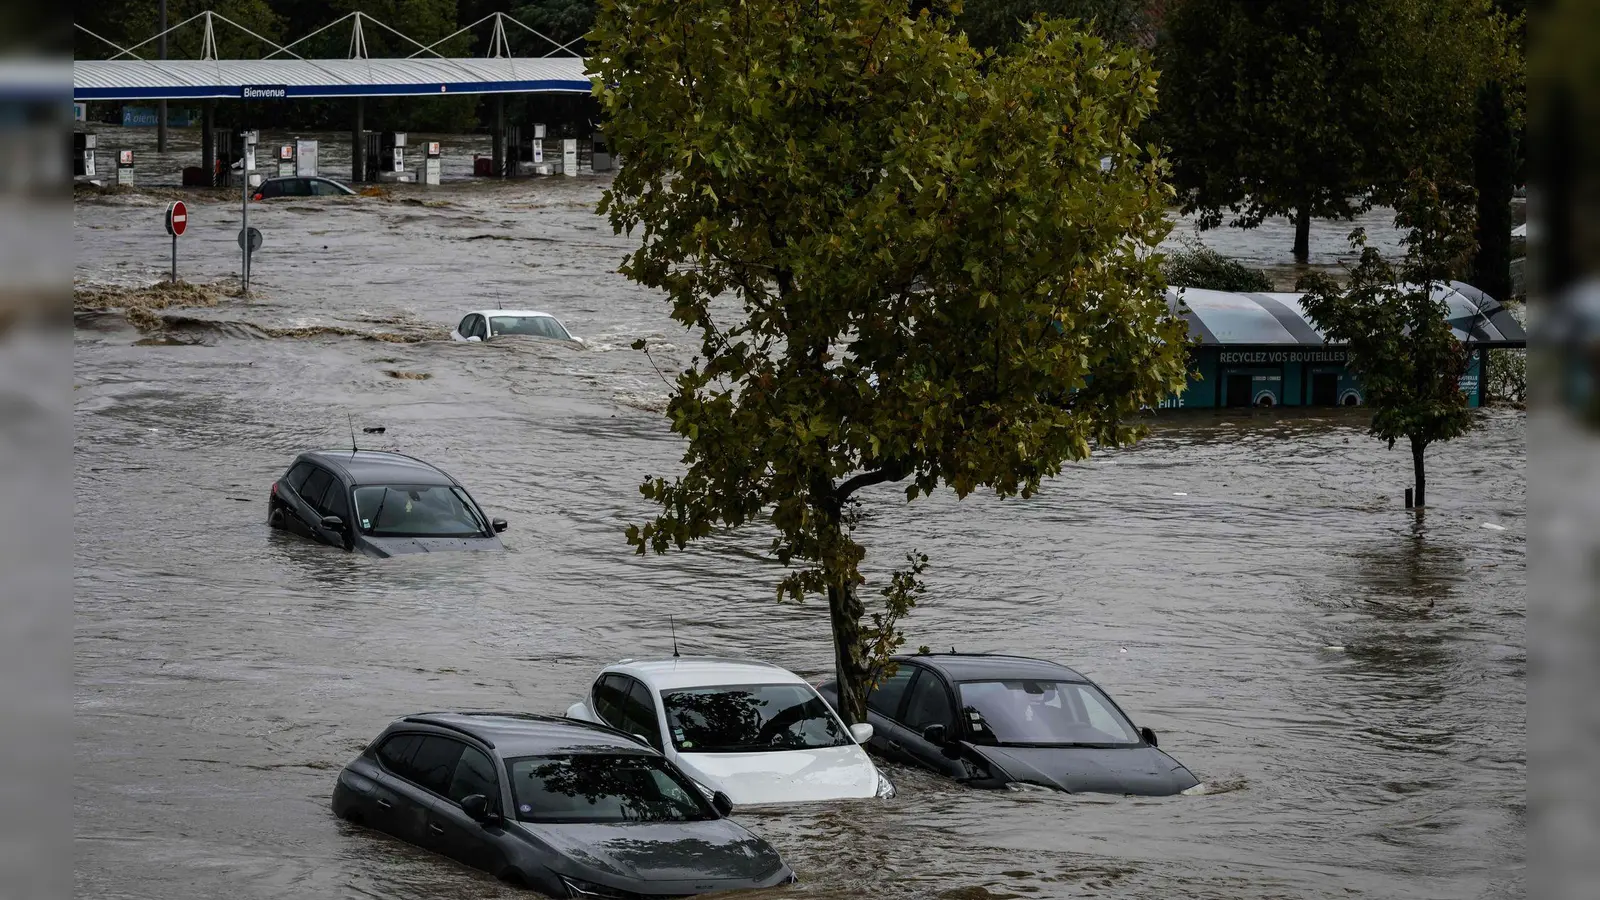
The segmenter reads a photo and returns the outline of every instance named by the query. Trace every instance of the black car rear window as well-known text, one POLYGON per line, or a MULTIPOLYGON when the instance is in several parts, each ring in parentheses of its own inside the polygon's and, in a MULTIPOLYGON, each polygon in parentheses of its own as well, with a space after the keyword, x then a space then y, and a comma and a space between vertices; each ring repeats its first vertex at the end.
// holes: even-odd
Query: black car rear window
POLYGON ((318 467, 313 467, 311 472, 304 482, 302 488, 297 491, 303 500, 314 507, 318 505, 332 480, 330 473, 318 467))
POLYGON ((292 489, 299 495, 307 478, 314 469, 310 463, 302 462, 293 466, 283 480, 292 489))

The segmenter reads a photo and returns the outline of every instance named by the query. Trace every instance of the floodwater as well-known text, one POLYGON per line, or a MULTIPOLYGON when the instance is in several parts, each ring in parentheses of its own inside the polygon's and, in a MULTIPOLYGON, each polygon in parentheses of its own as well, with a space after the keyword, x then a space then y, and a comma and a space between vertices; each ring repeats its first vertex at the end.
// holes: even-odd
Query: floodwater
MULTIPOLYGON (((98 898, 519 897, 487 876, 335 820, 327 805, 337 770, 393 717, 456 706, 560 713, 610 661, 670 652, 669 614, 685 652, 762 657, 820 679, 831 662, 823 605, 773 602, 779 572, 757 527, 666 557, 633 556, 621 531, 652 512, 636 491, 644 476, 675 472, 683 447, 660 416, 666 381, 629 342, 644 337, 666 371, 693 352, 661 300, 613 273, 630 244, 590 212, 604 183, 588 178, 398 190, 393 197, 256 204, 249 220, 264 232, 252 298, 158 310, 135 327, 117 310, 79 312, 75 346, 76 890, 98 898), (353 425, 363 446, 400 449, 439 463, 467 483, 491 515, 509 518, 508 553, 368 560, 267 531, 267 487, 301 448, 347 445, 353 425), (499 304, 543 308, 561 315, 589 350, 543 343, 457 344, 444 338, 465 311, 499 304)), ((1400 508, 1409 457, 1364 435, 1360 416, 1189 414, 1162 419, 1142 446, 1069 467, 1028 502, 939 495, 907 505, 894 485, 871 489, 862 534, 876 580, 913 548, 931 556, 928 598, 906 623, 910 646, 1021 653, 1065 661, 1096 679, 1208 785, 1208 794, 1157 799, 977 791, 897 767, 893 801, 739 811, 739 819, 775 844, 802 879, 770 897, 999 898, 1003 897, 1474 898, 1525 894, 1525 437, 1521 413, 1489 411, 1477 432, 1429 452, 1431 509, 1421 518, 1400 508)), ((78 287, 148 285, 169 265, 161 212, 172 190, 79 199, 74 211, 78 287)), ((237 202, 195 198, 179 271, 191 283, 222 283, 238 271, 237 202)), ((1285 228, 1230 239, 1270 259, 1287 254, 1285 228)))

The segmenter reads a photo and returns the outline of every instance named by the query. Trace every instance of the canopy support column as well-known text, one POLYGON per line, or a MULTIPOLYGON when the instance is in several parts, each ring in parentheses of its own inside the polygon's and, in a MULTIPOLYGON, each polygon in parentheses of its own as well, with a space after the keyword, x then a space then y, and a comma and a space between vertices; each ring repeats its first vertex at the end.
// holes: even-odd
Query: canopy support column
POLYGON ((206 100, 203 107, 202 120, 202 158, 201 165, 203 170, 202 183, 209 187, 216 187, 216 160, 214 130, 215 126, 215 100, 206 100))
POLYGON ((494 122, 492 132, 492 174, 496 177, 504 177, 505 127, 504 94, 495 94, 495 103, 494 122))
POLYGON ((352 174, 351 179, 353 183, 360 183, 365 181, 365 155, 366 151, 364 136, 364 98, 356 97, 355 104, 353 127, 351 136, 352 168, 352 174))

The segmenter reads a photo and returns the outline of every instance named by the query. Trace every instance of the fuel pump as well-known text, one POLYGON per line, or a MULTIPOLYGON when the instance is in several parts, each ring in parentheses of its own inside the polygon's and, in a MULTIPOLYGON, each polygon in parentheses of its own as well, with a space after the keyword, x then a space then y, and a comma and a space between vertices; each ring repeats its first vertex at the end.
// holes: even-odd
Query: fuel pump
POLYGON ((440 184, 442 164, 440 142, 432 141, 425 144, 425 155, 423 163, 423 183, 436 186, 440 184))

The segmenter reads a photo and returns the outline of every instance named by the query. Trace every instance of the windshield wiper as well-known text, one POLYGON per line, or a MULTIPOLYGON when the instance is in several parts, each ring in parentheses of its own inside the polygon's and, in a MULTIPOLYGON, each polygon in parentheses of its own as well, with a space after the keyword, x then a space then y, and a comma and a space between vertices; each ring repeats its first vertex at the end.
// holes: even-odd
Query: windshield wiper
POLYGON ((368 531, 373 533, 377 532, 382 510, 386 501, 389 488, 385 487, 381 496, 380 501, 372 519, 372 524, 368 531))

